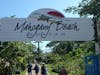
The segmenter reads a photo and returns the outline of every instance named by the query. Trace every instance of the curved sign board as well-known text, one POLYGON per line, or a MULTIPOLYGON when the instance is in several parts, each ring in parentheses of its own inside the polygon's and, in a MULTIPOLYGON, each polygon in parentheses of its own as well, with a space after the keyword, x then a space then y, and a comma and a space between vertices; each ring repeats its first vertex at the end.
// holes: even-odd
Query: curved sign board
POLYGON ((52 9, 47 9, 47 8, 45 9, 40 9, 35 11, 30 14, 28 18, 4 18, 0 19, 0 41, 49 41, 47 40, 56 41, 66 41, 64 40, 69 41, 87 41, 94 40, 94 34, 93 23, 91 19, 81 18, 65 18, 64 15, 56 10, 52 9))

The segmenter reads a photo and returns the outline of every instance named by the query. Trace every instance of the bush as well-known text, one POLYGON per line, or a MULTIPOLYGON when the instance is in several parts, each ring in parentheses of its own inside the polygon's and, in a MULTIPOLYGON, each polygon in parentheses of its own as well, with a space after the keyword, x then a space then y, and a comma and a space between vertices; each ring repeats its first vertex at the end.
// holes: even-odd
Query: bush
POLYGON ((52 72, 58 73, 59 72, 58 69, 52 69, 52 72))
POLYGON ((16 74, 20 74, 20 71, 17 70, 15 73, 16 74))

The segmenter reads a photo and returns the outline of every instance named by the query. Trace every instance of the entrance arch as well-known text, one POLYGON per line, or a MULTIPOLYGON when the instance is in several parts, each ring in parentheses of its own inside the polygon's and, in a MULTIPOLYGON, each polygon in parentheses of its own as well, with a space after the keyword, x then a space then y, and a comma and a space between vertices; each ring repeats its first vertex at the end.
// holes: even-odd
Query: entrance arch
POLYGON ((94 40, 94 32, 93 23, 91 19, 79 18, 67 18, 63 16, 63 14, 58 11, 54 9, 44 8, 45 9, 41 9, 37 10, 30 14, 28 18, 4 18, 0 19, 0 41, 50 41, 48 40, 55 41, 90 41, 94 40))

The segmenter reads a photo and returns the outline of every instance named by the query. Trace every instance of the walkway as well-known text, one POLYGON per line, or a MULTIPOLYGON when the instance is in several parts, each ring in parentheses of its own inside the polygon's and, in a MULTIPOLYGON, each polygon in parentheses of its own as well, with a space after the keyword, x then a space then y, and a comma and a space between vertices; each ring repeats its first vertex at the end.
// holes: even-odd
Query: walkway
MULTIPOLYGON (((36 75, 34 70, 32 70, 32 75, 36 75)), ((41 74, 40 70, 38 75, 42 75, 41 74)), ((25 75, 28 75, 27 70, 25 75)), ((31 65, 33 66, 34 69, 35 64, 31 65)), ((40 66, 39 67, 40 69, 40 66)))

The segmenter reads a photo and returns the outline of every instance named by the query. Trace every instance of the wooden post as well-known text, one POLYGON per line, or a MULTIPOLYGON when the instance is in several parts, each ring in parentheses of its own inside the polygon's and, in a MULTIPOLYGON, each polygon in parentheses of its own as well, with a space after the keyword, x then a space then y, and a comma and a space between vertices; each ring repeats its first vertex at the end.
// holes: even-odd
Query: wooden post
POLYGON ((99 71, 100 69, 100 43, 99 45, 100 41, 99 42, 100 38, 100 21, 98 18, 97 25, 98 39, 98 45, 96 50, 96 54, 97 54, 99 58, 98 57, 99 61, 99 71))

